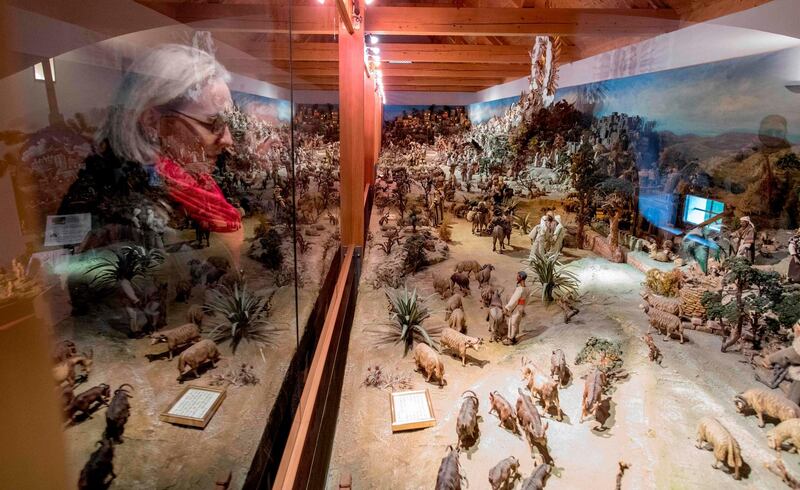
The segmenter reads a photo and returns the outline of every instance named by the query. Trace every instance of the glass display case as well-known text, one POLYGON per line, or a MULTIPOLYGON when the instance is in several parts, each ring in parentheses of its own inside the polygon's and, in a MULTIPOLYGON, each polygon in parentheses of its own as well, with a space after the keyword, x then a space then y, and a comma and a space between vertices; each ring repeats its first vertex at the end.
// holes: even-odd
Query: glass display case
POLYGON ((12 2, 6 10, 13 30, 0 85, 5 107, 0 116, 3 216, 1 308, 22 301, 34 304, 38 328, 46 328, 65 446, 67 481, 92 486, 85 465, 108 440, 115 454, 116 485, 122 488, 209 487, 221 478, 236 486, 263 478, 262 467, 250 472, 251 464, 280 456, 269 454, 275 424, 290 425, 292 393, 303 377, 292 361, 310 322, 318 321, 327 304, 326 276, 337 268, 339 253, 339 141, 335 30, 314 36, 323 58, 313 55, 292 65, 293 36, 289 1, 255 5, 220 5, 222 13, 188 3, 159 3, 113 0, 102 4, 78 2, 12 2))

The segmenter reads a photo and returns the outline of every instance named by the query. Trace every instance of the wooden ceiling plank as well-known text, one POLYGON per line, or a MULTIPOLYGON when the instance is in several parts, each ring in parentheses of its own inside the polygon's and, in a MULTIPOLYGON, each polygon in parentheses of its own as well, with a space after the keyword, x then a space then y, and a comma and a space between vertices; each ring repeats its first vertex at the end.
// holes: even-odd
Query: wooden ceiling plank
MULTIPOLYGON (((658 35, 680 28, 680 18, 673 9, 552 8, 548 9, 524 8, 381 7, 372 6, 366 20, 365 32, 388 35, 423 36, 435 35, 486 36, 574 35, 658 35)), ((204 29, 246 32, 289 32, 289 9, 284 6, 263 4, 183 3, 168 5, 169 11, 177 21, 204 29)), ((330 34, 334 31, 336 14, 334 7, 314 5, 291 7, 291 32, 297 34, 330 34)), ((167 11, 163 3, 140 0, 140 3, 156 10, 167 11)))
POLYGON ((680 18, 673 9, 605 9, 595 8, 573 9, 463 8, 457 9, 441 7, 372 7, 367 22, 367 30, 372 33, 388 35, 425 35, 500 36, 559 35, 658 35, 680 28, 680 18))
MULTIPOLYGON (((530 64, 529 47, 521 45, 506 45, 502 46, 484 45, 415 44, 411 43, 388 43, 380 45, 382 59, 385 65, 391 65, 390 61, 420 63, 521 64, 530 64)), ((291 52, 293 61, 325 61, 332 62, 338 59, 337 43, 293 43, 291 52)), ((231 46, 252 56, 252 59, 265 60, 289 60, 289 43, 267 43, 245 41, 231 46)), ((562 52, 562 61, 567 62, 576 60, 578 51, 571 48, 564 48, 562 52)))

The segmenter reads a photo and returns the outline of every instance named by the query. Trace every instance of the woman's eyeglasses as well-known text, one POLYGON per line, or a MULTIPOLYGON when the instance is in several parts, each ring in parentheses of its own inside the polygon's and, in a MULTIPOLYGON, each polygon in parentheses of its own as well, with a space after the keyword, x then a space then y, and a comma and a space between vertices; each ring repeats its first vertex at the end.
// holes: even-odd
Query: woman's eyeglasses
POLYGON ((227 119, 224 114, 220 113, 214 116, 209 120, 204 120, 178 110, 172 109, 169 111, 185 117, 196 122, 205 128, 213 134, 217 136, 222 136, 228 125, 227 119))

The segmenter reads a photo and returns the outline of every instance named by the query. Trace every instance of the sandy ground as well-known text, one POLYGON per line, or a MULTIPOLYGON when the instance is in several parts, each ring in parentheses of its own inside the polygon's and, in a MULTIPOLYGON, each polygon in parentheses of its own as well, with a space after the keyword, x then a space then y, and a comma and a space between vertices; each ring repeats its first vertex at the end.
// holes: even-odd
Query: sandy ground
MULTIPOLYGON (((520 362, 523 355, 546 367, 553 348, 563 349, 574 375, 572 383, 560 391, 561 405, 566 415, 562 422, 549 418, 549 448, 556 465, 545 487, 555 489, 614 488, 618 461, 623 460, 632 466, 623 477, 622 489, 657 489, 785 488, 779 479, 762 466, 774 460, 774 452, 766 447, 765 429, 758 428, 754 416, 744 417, 736 412, 732 401, 734 394, 756 385, 752 370, 737 353, 720 354, 720 337, 688 330, 686 344, 655 338, 665 357, 662 366, 648 362, 646 347, 640 339, 647 326, 645 315, 638 308, 643 275, 627 264, 613 264, 582 251, 571 249, 564 251, 581 280, 583 296, 579 314, 566 326, 557 305, 546 308, 536 299, 529 303, 519 344, 512 347, 494 344, 472 353, 466 367, 450 355, 442 354, 448 383, 444 388, 426 382, 414 370, 413 356, 403 357, 402 346, 382 343, 375 334, 388 319, 384 292, 362 283, 350 343, 339 417, 327 487, 335 490, 341 474, 351 473, 354 488, 395 489, 432 488, 447 445, 456 443, 455 423, 463 391, 474 390, 480 398, 481 436, 476 445, 460 455, 462 470, 472 489, 488 488, 488 469, 510 454, 521 460, 520 471, 526 478, 535 467, 526 441, 498 426, 497 416, 488 414, 488 393, 497 389, 514 405, 521 382, 520 362), (591 335, 621 341, 624 351, 624 368, 631 374, 627 380, 617 383, 611 395, 611 416, 604 431, 597 431, 593 420, 579 424, 583 380, 589 367, 574 365, 575 355, 591 335), (362 385, 368 366, 378 364, 387 372, 407 373, 416 388, 430 389, 438 425, 428 429, 391 434, 388 392, 362 385), (712 469, 713 453, 694 447, 697 422, 703 416, 716 416, 739 441, 747 468, 745 478, 737 483, 730 474, 712 469)), ((504 300, 513 289, 515 272, 523 267, 520 261, 528 255, 529 240, 515 232, 512 242, 515 250, 501 255, 491 252, 491 237, 473 237, 465 220, 456 220, 451 247, 451 258, 407 279, 409 287, 418 287, 435 311, 427 326, 443 325, 445 303, 433 294, 431 274, 449 275, 457 261, 470 259, 495 265, 492 283, 505 288, 504 300)), ((472 283, 473 296, 464 299, 469 334, 489 338, 484 312, 478 303, 476 282, 472 283)), ((365 271, 383 256, 383 252, 375 247, 366 258, 365 271)), ((789 470, 799 474, 797 455, 782 454, 789 470)))
MULTIPOLYGON (((181 385, 177 380, 177 359, 170 360, 165 356, 149 361, 146 356, 165 352, 165 344, 151 346, 149 338, 131 339, 108 325, 108 317, 120 313, 108 311, 77 317, 68 317, 52 327, 57 339, 72 339, 81 351, 93 350, 94 365, 88 380, 75 388, 76 394, 101 383, 108 383, 114 391, 122 382, 133 385, 130 419, 127 424, 123 443, 116 447, 114 463, 117 476, 111 488, 182 489, 212 488, 216 476, 233 471, 232 488, 241 488, 248 471, 285 373, 296 347, 295 292, 293 283, 279 289, 274 296, 271 323, 278 331, 274 334, 275 345, 260 348, 244 341, 234 356, 227 343, 219 345, 223 358, 216 368, 203 369, 200 379, 188 379, 181 385), (214 374, 221 374, 243 363, 251 364, 261 383, 254 386, 228 387, 226 398, 207 427, 203 430, 173 425, 160 421, 159 416, 186 385, 209 385, 214 374)), ((75 481, 104 430, 106 408, 102 407, 90 418, 65 428, 71 481, 75 481)), ((302 260, 309 264, 305 269, 309 276, 305 289, 298 291, 300 335, 316 299, 321 268, 329 266, 330 254, 325 265, 320 262, 321 245, 316 245, 302 260)), ((246 256, 246 242, 241 262, 250 287, 264 293, 275 289, 262 266, 246 256)), ((168 328, 186 323, 185 314, 190 304, 203 302, 204 287, 197 286, 188 304, 172 303, 169 307, 168 328)), ((220 254, 220 246, 212 239, 212 248, 171 254, 170 261, 184 263, 193 257, 220 254)), ((67 308, 68 296, 56 290, 49 306, 67 308)), ((252 236, 253 222, 247 221, 247 236, 252 236)), ((320 244, 324 237, 311 239, 320 244)))

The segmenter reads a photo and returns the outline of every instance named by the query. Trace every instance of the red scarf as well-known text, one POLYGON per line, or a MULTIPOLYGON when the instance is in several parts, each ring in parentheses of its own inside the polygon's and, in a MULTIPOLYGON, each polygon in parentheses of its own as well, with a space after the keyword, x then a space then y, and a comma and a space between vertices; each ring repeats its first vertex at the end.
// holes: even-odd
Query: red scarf
POLYGON ((204 229, 211 231, 224 233, 239 230, 242 226, 240 213, 226 199, 221 190, 209 174, 205 173, 194 176, 185 171, 180 165, 173 160, 166 157, 160 157, 157 162, 156 169, 160 177, 165 181, 168 194, 172 200, 180 204, 191 218, 195 221, 204 229))

